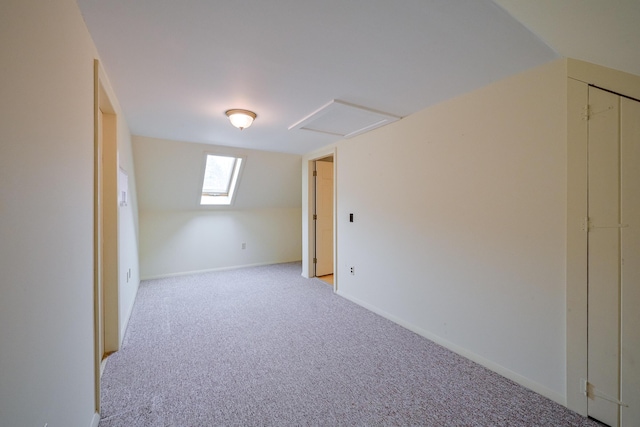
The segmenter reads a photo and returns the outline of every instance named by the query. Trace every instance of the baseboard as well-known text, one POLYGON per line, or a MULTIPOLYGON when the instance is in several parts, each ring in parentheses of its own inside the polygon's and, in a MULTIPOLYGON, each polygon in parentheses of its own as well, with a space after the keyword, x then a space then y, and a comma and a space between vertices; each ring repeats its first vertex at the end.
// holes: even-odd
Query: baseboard
POLYGON ((94 413, 90 426, 91 427, 98 427, 100 420, 100 416, 98 413, 94 413))
POLYGON ((532 380, 506 368, 471 351, 442 338, 421 328, 411 324, 374 306, 342 292, 338 290, 336 293, 342 297, 355 303, 389 320, 438 344, 474 362, 479 364, 496 373, 562 405, 566 407, 566 397, 532 380))
POLYGON ((135 295, 128 308, 125 317, 122 321, 120 326, 121 328, 120 332, 119 339, 120 340, 118 350, 122 348, 124 341, 125 336, 128 325, 133 309, 139 288, 140 282, 136 283, 136 290, 135 295))
POLYGON ((182 272, 163 274, 162 275, 148 276, 141 277, 141 281, 146 280, 150 280, 166 278, 171 277, 177 277, 198 274, 221 271, 232 270, 244 268, 288 263, 297 262, 301 262, 301 258, 296 260, 282 261, 274 261, 257 263, 231 266, 215 268, 182 272))

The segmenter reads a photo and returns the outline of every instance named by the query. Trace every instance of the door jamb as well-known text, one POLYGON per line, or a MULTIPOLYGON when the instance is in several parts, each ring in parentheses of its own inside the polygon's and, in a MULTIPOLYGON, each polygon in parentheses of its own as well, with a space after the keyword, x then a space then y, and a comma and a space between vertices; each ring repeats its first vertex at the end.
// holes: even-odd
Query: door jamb
POLYGON ((302 276, 308 278, 315 277, 315 267, 313 263, 313 256, 315 253, 315 227, 313 224, 313 216, 315 209, 315 187, 313 177, 313 172, 315 168, 315 162, 324 158, 333 157, 333 198, 334 202, 333 209, 333 255, 334 277, 334 293, 338 288, 338 280, 339 267, 337 264, 338 233, 337 214, 337 149, 335 146, 325 150, 319 151, 312 154, 308 157, 303 158, 302 172, 303 184, 302 229, 303 238, 302 269, 302 276))
POLYGON ((102 360, 104 354, 108 354, 118 350, 120 342, 119 325, 119 302, 118 291, 119 285, 118 262, 117 151, 117 116, 106 89, 107 79, 97 58, 94 62, 94 292, 94 359, 95 411, 100 413, 100 379, 103 365, 102 360), (103 157, 109 169, 103 167, 103 157), (109 215, 105 215, 104 208, 109 209, 109 215), (104 238, 107 231, 108 237, 104 238))
MULTIPOLYGON (((317 174, 313 176, 313 194, 311 198, 312 202, 311 211, 312 211, 312 215, 317 214, 317 174)), ((317 162, 322 161, 328 158, 332 158, 332 173, 335 179, 335 167, 333 155, 329 155, 317 159, 313 161, 313 171, 317 173, 317 162)), ((313 244, 314 252, 314 257, 317 258, 317 219, 312 221, 314 245, 313 244)), ((313 263, 313 276, 317 278, 317 263, 313 263)), ((335 192, 335 182, 333 182, 332 195, 335 204, 335 199, 333 196, 335 192)), ((334 278, 335 278, 335 258, 332 262, 334 278)), ((333 225, 335 228, 335 209, 332 213, 333 221, 333 225)), ((335 243, 335 232, 333 238, 335 243)), ((333 244, 333 248, 335 251, 335 245, 333 244)), ((334 289, 335 291, 335 284, 334 289)))

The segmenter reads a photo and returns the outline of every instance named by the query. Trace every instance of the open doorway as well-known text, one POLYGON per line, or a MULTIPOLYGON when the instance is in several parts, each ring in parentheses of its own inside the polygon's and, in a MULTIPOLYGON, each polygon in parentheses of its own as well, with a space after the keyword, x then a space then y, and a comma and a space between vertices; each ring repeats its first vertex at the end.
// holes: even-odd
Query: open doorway
POLYGON ((334 225, 333 221, 334 205, 334 169, 333 156, 329 156, 315 161, 314 179, 315 193, 315 207, 313 217, 313 221, 315 237, 315 254, 314 258, 315 276, 319 278, 332 286, 334 285, 334 225))
POLYGON ((308 278, 320 276, 324 272, 316 270, 317 253, 316 236, 317 232, 316 228, 317 204, 320 209, 329 207, 328 211, 330 216, 329 222, 332 226, 331 239, 325 239, 331 249, 330 260, 330 271, 326 275, 327 282, 330 278, 329 274, 333 274, 333 290, 337 292, 339 285, 339 267, 336 263, 337 258, 338 236, 336 213, 337 209, 337 151, 335 147, 328 147, 325 149, 317 152, 304 159, 302 176, 303 184, 302 229, 302 276, 308 278), (318 164, 330 167, 332 181, 330 185, 330 195, 317 197, 316 181, 318 164), (322 203, 322 199, 330 198, 330 203, 322 203))
POLYGON ((95 343, 95 396, 96 412, 100 411, 100 379, 106 357, 119 349, 118 256, 118 179, 117 144, 117 117, 104 85, 106 81, 97 59, 94 63, 94 303, 95 343))

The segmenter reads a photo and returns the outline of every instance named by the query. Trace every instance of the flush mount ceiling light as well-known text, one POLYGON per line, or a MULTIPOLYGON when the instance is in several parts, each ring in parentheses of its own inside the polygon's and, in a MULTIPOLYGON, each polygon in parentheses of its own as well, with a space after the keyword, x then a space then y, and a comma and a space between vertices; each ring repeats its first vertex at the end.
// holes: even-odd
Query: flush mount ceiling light
POLYGON ((232 125, 242 130, 249 127, 257 116, 254 112, 248 110, 240 109, 230 109, 225 113, 229 118, 232 125))

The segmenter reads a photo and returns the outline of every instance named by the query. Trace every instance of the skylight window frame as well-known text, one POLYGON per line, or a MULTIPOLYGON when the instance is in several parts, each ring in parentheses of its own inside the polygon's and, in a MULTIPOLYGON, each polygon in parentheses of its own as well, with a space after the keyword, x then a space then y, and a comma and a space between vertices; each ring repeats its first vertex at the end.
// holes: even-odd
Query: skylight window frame
POLYGON ((244 166, 246 162, 246 156, 241 155, 207 151, 204 152, 199 191, 198 196, 198 206, 202 208, 210 208, 232 206, 235 201, 235 198, 244 166), (225 157, 235 159, 233 168, 226 193, 222 193, 212 192, 208 193, 204 192, 204 186, 205 182, 207 161, 209 156, 225 157))

